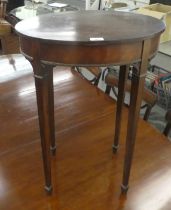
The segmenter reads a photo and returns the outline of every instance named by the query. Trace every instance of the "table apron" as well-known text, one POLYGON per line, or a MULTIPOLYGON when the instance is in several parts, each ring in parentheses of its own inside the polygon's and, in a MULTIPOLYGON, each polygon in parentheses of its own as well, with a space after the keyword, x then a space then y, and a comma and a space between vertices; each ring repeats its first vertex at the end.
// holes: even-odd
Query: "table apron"
MULTIPOLYGON (((83 66, 100 66, 121 65, 130 64, 141 61, 143 45, 144 41, 139 41, 132 43, 133 42, 125 43, 117 43, 105 45, 95 45, 75 44, 75 45, 67 43, 65 44, 50 42, 52 43, 47 43, 46 41, 36 40, 25 37, 20 37, 21 52, 25 55, 25 57, 31 60, 38 59, 43 62, 51 63, 55 63, 56 65, 83 66)), ((152 38, 151 38, 149 42, 151 44, 149 58, 153 57, 157 51, 160 35, 158 35, 152 38)))

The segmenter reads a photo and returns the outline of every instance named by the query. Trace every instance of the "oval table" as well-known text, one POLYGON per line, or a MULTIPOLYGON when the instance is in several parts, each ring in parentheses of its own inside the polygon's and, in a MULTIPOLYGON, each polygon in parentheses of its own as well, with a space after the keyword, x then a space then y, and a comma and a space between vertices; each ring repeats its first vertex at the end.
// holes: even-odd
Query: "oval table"
POLYGON ((131 64, 136 63, 138 67, 133 69, 131 93, 126 140, 126 148, 123 175, 123 179, 121 187, 123 193, 127 193, 135 141, 143 88, 149 59, 153 57, 157 51, 160 37, 165 28, 164 22, 151 17, 131 13, 119 12, 91 11, 77 12, 72 12, 44 15, 19 22, 15 28, 20 38, 21 51, 25 57, 29 60, 33 67, 35 82, 37 98, 40 132, 43 158, 45 179, 45 188, 48 192, 52 192, 50 155, 50 148, 54 154, 55 152, 54 106, 53 85, 53 67, 57 65, 78 66, 109 66, 120 65, 119 83, 118 87, 119 91, 118 95, 115 125, 115 134, 114 138, 113 151, 116 152, 118 148, 121 124, 121 118, 124 96, 125 82, 127 78, 128 69, 131 64))

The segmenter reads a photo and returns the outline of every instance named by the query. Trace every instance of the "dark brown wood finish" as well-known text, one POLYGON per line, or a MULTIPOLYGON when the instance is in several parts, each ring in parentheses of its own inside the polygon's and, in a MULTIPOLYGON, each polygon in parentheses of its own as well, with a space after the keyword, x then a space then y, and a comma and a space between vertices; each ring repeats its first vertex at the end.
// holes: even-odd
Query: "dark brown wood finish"
POLYGON ((114 141, 113 148, 113 152, 116 153, 119 147, 118 143, 119 143, 120 130, 121 126, 122 109, 123 103, 124 105, 125 91, 126 81, 128 76, 129 66, 127 65, 128 66, 124 65, 126 66, 122 66, 120 67, 119 78, 119 82, 120 80, 118 87, 118 97, 119 95, 117 102, 117 106, 115 122, 117 122, 115 128, 114 141))
MULTIPOLYGON (((147 121, 148 119, 152 109, 155 104, 156 104, 157 100, 157 96, 156 94, 146 87, 144 87, 142 98, 145 103, 145 104, 141 106, 141 110, 142 108, 146 108, 143 119, 147 121)), ((117 93, 115 88, 119 87, 118 86, 118 81, 119 81, 118 77, 111 72, 109 71, 105 76, 104 80, 106 84, 106 88, 105 93, 110 94, 111 89, 112 90, 115 96, 118 97, 118 93, 117 93)), ((131 81, 128 79, 126 83, 125 90, 126 92, 130 92, 131 90, 131 81)), ((129 106, 127 103, 124 105, 129 106)))
POLYGON ((135 142, 136 133, 138 122, 137 124, 139 117, 139 113, 142 99, 142 95, 144 87, 144 84, 146 73, 148 66, 148 59, 150 47, 150 43, 149 40, 145 40, 143 43, 142 55, 142 59, 139 71, 135 68, 133 68, 133 72, 131 88, 130 104, 130 108, 129 112, 128 121, 126 143, 126 151, 125 156, 124 171, 122 184, 121 186, 122 192, 127 192, 131 166, 133 157, 133 153, 135 142))
POLYGON ((37 97, 37 101, 39 120, 40 131, 42 150, 44 166, 45 182, 46 183, 45 188, 50 193, 52 189, 51 184, 51 173, 50 154, 50 142, 53 142, 54 139, 52 139, 55 134, 54 131, 54 122, 50 120, 52 120, 52 116, 51 116, 54 112, 53 110, 54 106, 50 100, 52 97, 52 91, 51 87, 50 82, 52 82, 51 72, 47 69, 42 67, 39 63, 33 62, 32 67, 33 65, 33 69, 35 69, 40 72, 39 73, 38 75, 36 71, 34 75, 35 79, 35 84, 37 97))
POLYGON ((166 112, 165 119, 167 123, 164 129, 163 134, 166 136, 168 136, 171 128, 171 110, 170 109, 166 112))
POLYGON ((41 186, 44 182, 39 135, 35 87, 31 67, 28 72, 28 64, 19 57, 18 60, 13 55, 16 65, 16 69, 10 66, 8 56, 4 64, 3 60, 1 57, 0 98, 0 131, 1 135, 0 142, 0 210, 7 210, 83 210, 170 210, 171 195, 170 191, 171 179, 171 144, 168 139, 148 123, 140 119, 139 121, 134 158, 131 172, 130 181, 131 186, 126 196, 120 196, 120 186, 123 170, 122 171, 125 147, 125 136, 127 128, 128 108, 123 108, 122 124, 120 140, 120 150, 116 155, 112 155, 111 148, 113 141, 114 130, 113 129, 116 104, 113 100, 73 72, 68 68, 58 67, 54 69, 54 84, 55 118, 57 119, 55 124, 57 140, 58 152, 52 158, 52 177, 54 189, 52 197, 46 196, 41 186))
POLYGON ((123 182, 123 189, 127 189, 133 153, 133 146, 135 141, 136 129, 141 99, 141 95, 148 59, 156 53, 160 36, 165 27, 163 22, 151 17, 129 13, 95 11, 83 11, 79 12, 70 12, 51 15, 53 14, 41 16, 20 22, 16 26, 16 30, 20 36, 21 50, 28 60, 33 63, 33 69, 35 76, 39 116, 39 120, 44 161, 44 166, 46 181, 46 188, 49 192, 52 189, 51 182, 49 149, 51 133, 54 127, 54 123, 50 121, 50 116, 53 112, 53 108, 52 104, 49 100, 52 96, 52 88, 50 88, 49 81, 53 79, 49 75, 49 70, 44 67, 48 65, 58 64, 63 65, 86 66, 93 66, 124 65, 139 61, 141 67, 133 80, 131 102, 129 116, 129 120, 127 136, 127 142, 123 182))
POLYGON ((87 44, 91 46, 94 45, 103 45, 115 43, 129 43, 132 41, 133 43, 141 41, 148 38, 153 38, 160 33, 165 29, 164 23, 154 18, 147 16, 130 13, 98 11, 78 11, 76 12, 66 12, 54 14, 41 15, 41 16, 28 19, 17 24, 16 29, 21 36, 41 41, 41 43, 55 43, 68 45, 87 44), (90 42, 90 37, 103 37, 105 41, 97 40, 90 42))

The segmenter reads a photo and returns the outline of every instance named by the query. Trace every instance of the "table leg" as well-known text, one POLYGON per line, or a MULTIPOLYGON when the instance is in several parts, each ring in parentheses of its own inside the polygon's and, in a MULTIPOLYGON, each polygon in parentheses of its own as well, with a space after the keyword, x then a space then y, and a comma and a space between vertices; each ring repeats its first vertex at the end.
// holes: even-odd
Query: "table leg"
POLYGON ((53 78, 53 69, 49 69, 49 95, 50 111, 50 126, 51 132, 50 130, 51 139, 50 137, 51 141, 51 144, 50 149, 53 155, 55 155, 56 151, 55 135, 55 127, 54 112, 54 93, 53 78))
POLYGON ((119 78, 118 89, 117 106, 115 121, 115 130, 114 143, 112 147, 113 148, 113 152, 116 153, 119 147, 119 141, 120 133, 121 123, 122 111, 125 95, 125 84, 127 79, 129 67, 130 66, 126 65, 120 67, 119 78))
POLYGON ((140 110, 142 98, 142 95, 144 87, 144 83, 147 69, 148 65, 148 58, 150 46, 151 42, 150 44, 148 40, 144 42, 142 48, 142 60, 140 64, 140 68, 139 69, 133 68, 132 81, 130 99, 130 103, 128 121, 127 130, 126 145, 125 160, 124 165, 123 178, 121 188, 122 193, 126 193, 128 189, 129 178, 133 156, 135 141, 137 128, 140 110))
POLYGON ((44 65, 39 64, 33 65, 34 75, 35 79, 35 83, 37 99, 38 112, 39 120, 40 131, 41 141, 42 150, 43 162, 45 178, 45 190, 49 193, 53 192, 52 191, 51 176, 51 169, 50 150, 50 143, 53 150, 55 150, 55 143, 54 122, 54 112, 53 81, 53 69, 48 67, 47 69, 44 65))

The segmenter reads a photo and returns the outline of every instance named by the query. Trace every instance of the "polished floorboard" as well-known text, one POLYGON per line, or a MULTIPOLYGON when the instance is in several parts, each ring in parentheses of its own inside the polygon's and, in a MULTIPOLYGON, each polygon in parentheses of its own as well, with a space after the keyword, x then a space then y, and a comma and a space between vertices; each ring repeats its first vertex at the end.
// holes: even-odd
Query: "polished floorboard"
POLYGON ((59 67, 54 70, 55 112, 55 119, 57 151, 56 156, 52 157, 52 169, 53 191, 52 196, 47 196, 44 190, 44 181, 36 104, 36 100, 34 82, 31 67, 21 56, 16 56, 11 63, 11 57, 4 57, 0 59, 0 210, 171 210, 171 143, 148 123, 140 119, 139 124, 133 164, 130 180, 130 187, 127 196, 120 195, 120 186, 122 177, 127 119, 127 110, 125 107, 122 120, 121 139, 120 147, 118 153, 114 155, 111 148, 114 132, 114 121, 116 104, 113 100, 81 78, 78 74, 65 67, 59 67))

